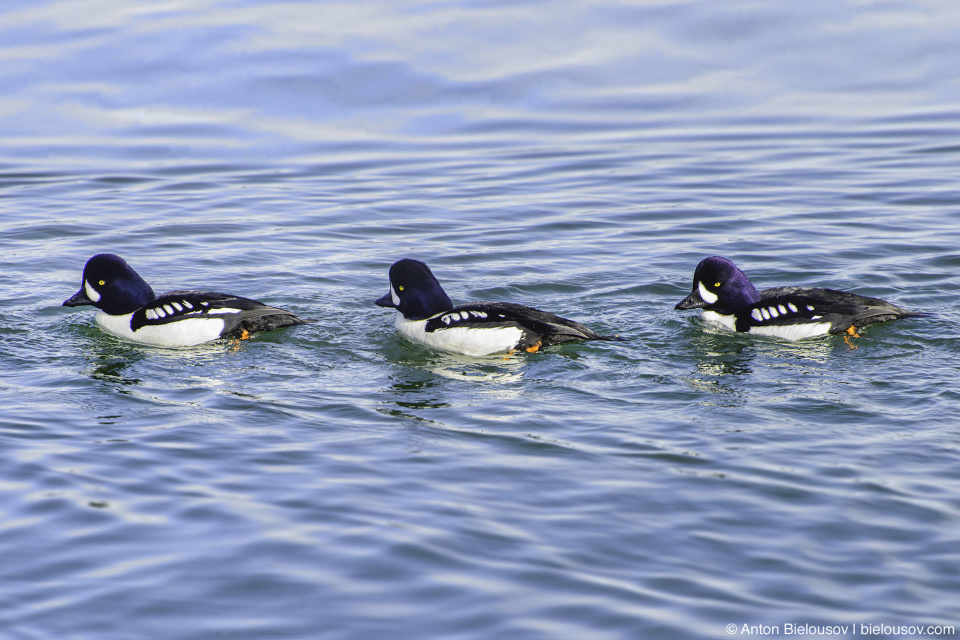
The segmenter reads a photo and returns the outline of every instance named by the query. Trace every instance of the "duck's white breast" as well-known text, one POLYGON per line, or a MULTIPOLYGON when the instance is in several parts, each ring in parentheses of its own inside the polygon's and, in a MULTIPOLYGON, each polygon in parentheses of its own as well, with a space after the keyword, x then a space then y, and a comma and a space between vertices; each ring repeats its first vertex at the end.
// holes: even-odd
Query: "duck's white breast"
POLYGON ((701 315, 702 319, 707 322, 721 327, 731 331, 736 331, 736 318, 732 315, 720 314, 716 312, 704 310, 701 315))

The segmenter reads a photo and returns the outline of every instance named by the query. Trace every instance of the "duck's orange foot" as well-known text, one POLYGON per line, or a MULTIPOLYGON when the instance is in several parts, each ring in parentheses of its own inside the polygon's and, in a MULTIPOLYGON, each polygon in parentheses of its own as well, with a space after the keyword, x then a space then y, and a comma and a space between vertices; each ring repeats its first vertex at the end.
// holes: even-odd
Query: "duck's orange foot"
POLYGON ((853 349, 858 349, 857 345, 854 345, 850 340, 851 337, 855 338, 859 338, 860 336, 856 331, 856 329, 852 326, 847 329, 843 335, 843 339, 847 346, 853 349))
POLYGON ((525 348, 525 352, 526 351, 530 353, 534 353, 536 352, 540 349, 541 345, 541 342, 539 341, 530 346, 525 348))
POLYGON ((250 339, 252 334, 246 329, 242 329, 240 335, 234 338, 231 342, 231 351, 237 351, 240 346, 240 341, 250 339))

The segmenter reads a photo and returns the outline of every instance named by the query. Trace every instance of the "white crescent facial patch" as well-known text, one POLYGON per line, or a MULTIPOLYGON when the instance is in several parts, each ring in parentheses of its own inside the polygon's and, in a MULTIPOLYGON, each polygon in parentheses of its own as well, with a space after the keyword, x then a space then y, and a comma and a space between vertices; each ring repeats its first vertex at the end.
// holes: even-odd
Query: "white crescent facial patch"
POLYGON ((390 288, 391 297, 392 301, 395 306, 399 306, 400 302, 400 299, 393 287, 392 284, 390 288))
POLYGON ((84 286, 85 292, 88 298, 95 303, 100 301, 101 296, 90 284, 87 280, 84 280, 84 286))
POLYGON ((718 299, 717 295, 711 292, 704 286, 702 282, 698 282, 698 289, 701 299, 708 304, 712 304, 716 303, 718 299))

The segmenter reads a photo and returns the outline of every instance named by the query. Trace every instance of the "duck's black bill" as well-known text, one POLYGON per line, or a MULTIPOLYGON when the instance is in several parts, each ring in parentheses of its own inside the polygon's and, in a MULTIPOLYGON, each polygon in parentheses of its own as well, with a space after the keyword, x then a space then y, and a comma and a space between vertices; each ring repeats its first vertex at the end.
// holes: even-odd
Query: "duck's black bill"
POLYGON ((87 305, 92 305, 95 303, 88 298, 83 288, 81 288, 77 293, 63 302, 62 306, 73 307, 87 305))
POLYGON ((698 291, 695 290, 683 300, 675 306, 675 310, 685 310, 697 308, 702 308, 707 306, 701 297, 698 291))
POLYGON ((391 294, 387 292, 387 294, 380 298, 375 301, 375 304, 379 306, 386 307, 395 308, 396 305, 393 303, 391 294))

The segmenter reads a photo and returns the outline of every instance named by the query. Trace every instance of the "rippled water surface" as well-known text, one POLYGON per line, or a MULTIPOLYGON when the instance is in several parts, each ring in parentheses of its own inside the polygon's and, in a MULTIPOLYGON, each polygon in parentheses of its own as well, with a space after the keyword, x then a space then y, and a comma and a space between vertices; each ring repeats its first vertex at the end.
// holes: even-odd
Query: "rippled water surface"
POLYGON ((960 346, 960 9, 954 2, 611 2, 342 2, 34 0, 0 7, 0 591, 0 636, 19 640, 476 638, 649 639, 746 637, 741 625, 831 624, 960 625, 960 346), (188 349, 157 349, 122 343, 96 329, 91 309, 60 306, 78 288, 85 259, 98 252, 120 253, 157 289, 204 288, 250 296, 320 320, 312 325, 188 349), (531 304, 631 338, 631 342, 576 344, 508 358, 446 356, 406 342, 394 334, 392 312, 371 303, 387 291, 387 268, 401 256, 427 260, 455 302, 496 298, 531 304), (760 287, 790 284, 837 287, 881 297, 937 316, 868 327, 852 348, 838 337, 791 344, 712 332, 672 306, 687 294, 696 262, 716 253, 734 259, 760 287))

